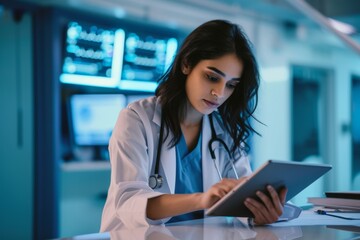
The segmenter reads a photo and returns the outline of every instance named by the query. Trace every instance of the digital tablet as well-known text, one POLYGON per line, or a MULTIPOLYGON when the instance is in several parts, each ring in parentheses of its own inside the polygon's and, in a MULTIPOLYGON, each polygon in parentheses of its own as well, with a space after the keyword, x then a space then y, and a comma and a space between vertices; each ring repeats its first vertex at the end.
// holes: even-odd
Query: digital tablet
POLYGON ((313 164, 297 162, 283 161, 268 160, 250 176, 248 180, 243 182, 238 185, 210 208, 205 211, 205 214, 209 216, 225 216, 248 217, 253 217, 253 215, 249 209, 244 205, 244 200, 249 197, 259 200, 255 192, 259 190, 267 194, 266 186, 271 185, 279 192, 281 188, 286 187, 288 188, 286 199, 288 201, 308 186, 327 172, 332 168, 331 165, 323 164, 313 164))

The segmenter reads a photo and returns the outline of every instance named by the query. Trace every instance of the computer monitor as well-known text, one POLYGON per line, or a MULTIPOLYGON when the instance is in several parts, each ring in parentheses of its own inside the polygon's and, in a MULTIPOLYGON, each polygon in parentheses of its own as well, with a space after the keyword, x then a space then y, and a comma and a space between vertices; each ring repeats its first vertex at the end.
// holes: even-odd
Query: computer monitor
POLYGON ((124 37, 125 33, 123 29, 119 28, 104 27, 96 24, 82 23, 73 21, 68 23, 66 30, 63 49, 63 59, 62 72, 60 76, 60 82, 67 84, 73 84, 91 86, 117 88, 119 83, 121 67, 123 58, 124 37))
POLYGON ((71 133, 73 143, 77 146, 107 146, 113 129, 115 125, 120 110, 126 106, 126 97, 121 94, 77 94, 70 96, 69 103, 70 115, 69 113, 71 133))

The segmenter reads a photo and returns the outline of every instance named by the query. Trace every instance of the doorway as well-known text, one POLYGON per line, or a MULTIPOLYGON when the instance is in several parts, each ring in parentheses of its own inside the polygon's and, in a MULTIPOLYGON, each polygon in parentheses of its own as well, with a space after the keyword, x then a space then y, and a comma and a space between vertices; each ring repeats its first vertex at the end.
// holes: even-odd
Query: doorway
MULTIPOLYGON (((334 116, 333 101, 334 97, 333 84, 333 71, 329 69, 306 66, 293 65, 292 68, 292 84, 291 91, 292 95, 291 112, 291 155, 293 161, 311 163, 331 163, 331 149, 334 139, 334 116)), ((320 197, 329 186, 325 186, 326 175, 312 184, 293 199, 296 204, 303 205, 307 205, 307 197, 320 197)))
POLYGON ((352 76, 351 99, 351 122, 352 144, 352 172, 353 186, 353 190, 360 191, 360 76, 352 76))

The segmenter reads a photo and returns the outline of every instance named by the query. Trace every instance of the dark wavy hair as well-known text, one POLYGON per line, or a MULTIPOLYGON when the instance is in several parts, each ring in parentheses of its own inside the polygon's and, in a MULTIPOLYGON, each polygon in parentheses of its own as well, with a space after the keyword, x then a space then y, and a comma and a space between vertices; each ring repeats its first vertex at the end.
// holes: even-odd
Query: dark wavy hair
MULTIPOLYGON (((185 89, 185 84, 187 76, 183 74, 182 67, 185 63, 191 70, 202 60, 216 59, 227 54, 235 53, 238 58, 241 59, 244 65, 244 69, 239 83, 230 97, 218 108, 218 112, 226 129, 233 140, 233 144, 231 148, 233 154, 237 148, 247 151, 250 149, 246 141, 252 132, 256 132, 250 124, 250 120, 256 108, 258 99, 259 75, 257 63, 252 51, 250 42, 239 26, 228 21, 224 20, 212 20, 201 25, 191 32, 185 39, 181 47, 172 64, 165 74, 160 78, 158 87, 155 94, 159 98, 162 105, 162 117, 167 129, 173 133, 173 138, 170 145, 174 146, 180 139, 181 135, 180 120, 185 113, 187 97, 185 89)), ((168 130, 164 140, 168 135, 168 130)))

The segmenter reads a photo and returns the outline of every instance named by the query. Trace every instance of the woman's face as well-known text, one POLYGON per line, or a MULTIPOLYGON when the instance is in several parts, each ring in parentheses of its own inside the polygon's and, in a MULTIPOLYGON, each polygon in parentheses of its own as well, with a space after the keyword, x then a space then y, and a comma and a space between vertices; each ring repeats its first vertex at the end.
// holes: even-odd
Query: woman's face
POLYGON ((234 54, 228 54, 216 59, 206 60, 201 61, 192 69, 187 69, 185 66, 183 70, 185 74, 188 74, 185 87, 188 100, 193 108, 201 114, 210 114, 215 110, 229 98, 233 92, 236 86, 240 81, 243 70, 243 62, 234 54))

